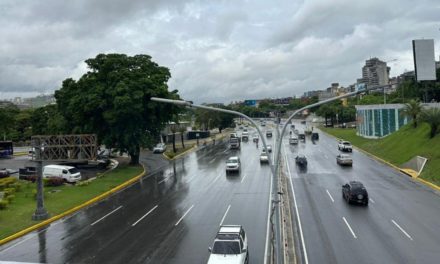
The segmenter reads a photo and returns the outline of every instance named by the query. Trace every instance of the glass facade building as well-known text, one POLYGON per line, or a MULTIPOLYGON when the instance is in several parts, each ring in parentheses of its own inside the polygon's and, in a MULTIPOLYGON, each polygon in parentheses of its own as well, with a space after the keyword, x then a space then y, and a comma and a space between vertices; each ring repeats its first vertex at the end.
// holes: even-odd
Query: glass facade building
POLYGON ((401 114, 402 109, 404 108, 404 104, 382 104, 380 105, 356 105, 357 135, 367 138, 379 138, 384 137, 398 130, 399 128, 408 123, 409 119, 405 116, 401 114))

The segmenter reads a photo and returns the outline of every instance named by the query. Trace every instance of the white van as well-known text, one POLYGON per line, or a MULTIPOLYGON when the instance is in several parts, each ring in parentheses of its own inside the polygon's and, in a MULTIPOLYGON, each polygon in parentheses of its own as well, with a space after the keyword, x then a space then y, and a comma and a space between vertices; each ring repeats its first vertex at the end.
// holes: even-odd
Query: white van
POLYGON ((43 167, 43 178, 54 177, 61 177, 67 181, 73 183, 78 181, 81 180, 81 174, 79 170, 74 167, 69 166, 57 165, 48 165, 43 167))

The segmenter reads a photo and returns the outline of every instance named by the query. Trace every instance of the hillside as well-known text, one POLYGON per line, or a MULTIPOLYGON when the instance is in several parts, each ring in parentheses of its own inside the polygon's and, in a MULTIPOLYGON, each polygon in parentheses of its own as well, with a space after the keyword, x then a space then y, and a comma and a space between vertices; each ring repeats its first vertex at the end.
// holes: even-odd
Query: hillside
POLYGON ((320 129, 339 138, 350 141, 354 145, 398 166, 399 166, 417 155, 428 158, 428 161, 420 177, 433 183, 440 185, 440 134, 429 140, 429 126, 426 124, 422 124, 415 129, 410 125, 406 125, 398 131, 382 139, 366 139, 356 135, 356 130, 352 129, 324 128, 320 129))

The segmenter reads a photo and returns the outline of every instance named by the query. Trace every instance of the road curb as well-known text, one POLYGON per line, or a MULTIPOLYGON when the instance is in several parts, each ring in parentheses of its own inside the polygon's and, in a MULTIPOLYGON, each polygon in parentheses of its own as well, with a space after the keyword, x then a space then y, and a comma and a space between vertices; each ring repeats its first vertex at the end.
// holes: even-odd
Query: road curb
POLYGON ((26 152, 16 152, 18 153, 14 153, 13 156, 16 157, 21 156, 25 156, 29 154, 26 152))
POLYGON ((172 158, 170 158, 164 153, 162 154, 164 158, 166 158, 168 160, 173 160, 186 154, 190 152, 191 151, 193 151, 196 147, 197 149, 197 145, 192 145, 194 146, 189 149, 177 155, 172 158))
POLYGON ((40 228, 48 225, 53 222, 71 214, 104 199, 111 195, 132 184, 138 180, 144 175, 145 175, 146 171, 143 165, 143 172, 131 179, 126 181, 110 190, 91 199, 62 213, 29 227, 14 234, 5 238, 0 240, 0 246, 25 235, 31 232, 40 228))
MULTIPOLYGON (((404 169, 400 168, 397 166, 393 164, 362 149, 356 146, 353 146, 355 149, 379 161, 406 175, 423 184, 426 186, 438 191, 440 191, 440 186, 430 182, 417 177, 411 171, 404 169)), ((326 132, 326 131, 320 129, 322 132, 336 139, 340 139, 335 136, 326 132)))

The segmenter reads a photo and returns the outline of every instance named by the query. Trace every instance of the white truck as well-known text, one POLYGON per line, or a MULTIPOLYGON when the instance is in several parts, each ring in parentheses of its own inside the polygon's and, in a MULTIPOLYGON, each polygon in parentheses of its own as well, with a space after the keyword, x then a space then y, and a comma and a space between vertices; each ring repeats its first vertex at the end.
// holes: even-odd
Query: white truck
POLYGON ((353 152, 352 151, 352 146, 350 142, 346 141, 340 141, 338 145, 338 149, 341 151, 353 152))
POLYGON ((79 170, 74 167, 69 166, 57 165, 48 165, 43 167, 43 178, 58 177, 62 178, 66 181, 72 183, 74 183, 80 180, 81 180, 81 174, 79 170))

